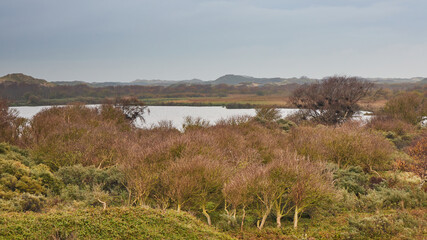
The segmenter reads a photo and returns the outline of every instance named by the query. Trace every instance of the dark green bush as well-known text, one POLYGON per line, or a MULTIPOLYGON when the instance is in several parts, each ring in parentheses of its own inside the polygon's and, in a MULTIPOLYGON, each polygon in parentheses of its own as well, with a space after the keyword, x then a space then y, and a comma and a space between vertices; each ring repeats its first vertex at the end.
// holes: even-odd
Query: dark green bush
POLYGON ((46 200, 43 196, 39 195, 35 195, 27 193, 25 193, 21 195, 16 199, 14 200, 18 203, 19 209, 20 210, 25 212, 27 211, 40 212, 44 206, 46 200))
POLYGON ((62 181, 66 185, 76 185, 82 188, 87 188, 92 189, 96 185, 102 185, 102 190, 112 193, 118 193, 126 190, 124 186, 124 176, 122 172, 118 169, 114 167, 99 169, 93 166, 85 167, 81 165, 73 165, 75 166, 64 167, 60 168, 56 174, 62 181))
POLYGON ((368 194, 360 197, 360 206, 365 210, 370 211, 374 211, 382 209, 399 209, 408 208, 425 207, 427 202, 427 193, 417 188, 396 189, 388 188, 380 185, 377 189, 372 189, 368 191, 368 194))
POLYGON ((413 239, 415 232, 416 228, 420 226, 420 223, 412 216, 405 212, 398 212, 397 214, 389 215, 385 215, 371 216, 362 218, 354 217, 350 217, 348 220, 350 229, 348 235, 348 239, 376 239, 380 240, 385 239, 413 239))
POLYGON ((364 172, 362 168, 357 166, 358 167, 349 167, 345 169, 338 169, 334 174, 335 186, 339 187, 337 188, 342 188, 346 190, 350 193, 354 193, 358 196, 362 194, 366 194, 366 190, 368 181, 368 175, 364 172))

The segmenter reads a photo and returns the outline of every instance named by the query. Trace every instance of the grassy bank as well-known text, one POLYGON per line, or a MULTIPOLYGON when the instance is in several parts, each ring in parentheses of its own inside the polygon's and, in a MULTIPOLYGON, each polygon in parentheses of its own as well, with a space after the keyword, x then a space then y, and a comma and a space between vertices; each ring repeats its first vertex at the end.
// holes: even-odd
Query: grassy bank
POLYGON ((64 239, 177 239, 233 239, 222 233, 217 232, 214 228, 210 227, 188 214, 181 213, 171 210, 164 211, 152 209, 147 209, 135 207, 131 208, 109 208, 104 211, 100 208, 96 208, 74 211, 64 211, 48 213, 35 213, 31 212, 23 213, 0 213, 0 239, 53 239, 57 238, 64 239))

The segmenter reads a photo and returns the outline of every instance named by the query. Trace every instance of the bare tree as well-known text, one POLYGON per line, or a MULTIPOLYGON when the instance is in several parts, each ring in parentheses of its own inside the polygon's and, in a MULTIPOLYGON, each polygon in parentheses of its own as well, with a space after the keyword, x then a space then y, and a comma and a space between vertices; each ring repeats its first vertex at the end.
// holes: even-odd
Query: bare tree
POLYGON ((292 187, 290 191, 290 197, 294 205, 294 228, 297 229, 299 217, 301 213, 305 211, 306 209, 316 205, 323 199, 329 196, 333 190, 332 177, 331 173, 327 171, 324 163, 320 162, 311 162, 305 159, 301 159, 293 165, 296 176, 296 182, 292 187))
POLYGON ((325 124, 335 124, 343 122, 352 117, 353 114, 359 110, 359 107, 357 103, 362 97, 366 96, 373 86, 373 83, 361 79, 356 77, 338 76, 333 76, 311 84, 304 84, 294 91, 290 101, 296 106, 302 110, 306 117, 325 124))
POLYGON ((0 141, 5 141, 10 142, 17 143, 18 139, 20 136, 22 129, 25 124, 26 123, 24 118, 22 118, 18 117, 18 112, 14 109, 10 109, 9 106, 9 102, 6 100, 0 99, 0 141))
POLYGON ((246 209, 254 200, 255 195, 251 190, 251 186, 253 182, 255 174, 254 174, 257 170, 258 166, 255 165, 241 170, 232 176, 226 184, 224 185, 223 192, 225 200, 225 205, 224 207, 227 214, 235 223, 236 217, 237 209, 241 207, 242 213, 241 222, 240 227, 242 232, 246 215, 246 209), (231 206, 231 210, 227 209, 231 206))
POLYGON ((114 102, 114 106, 122 110, 126 117, 128 119, 134 122, 138 119, 142 121, 143 122, 145 122, 144 114, 149 112, 149 110, 145 104, 137 98, 135 97, 130 97, 126 98, 116 98, 114 102))
POLYGON ((162 180, 164 184, 167 189, 167 193, 170 198, 176 205, 178 213, 180 212, 184 204, 188 202, 194 198, 197 192, 198 182, 193 179, 192 173, 195 169, 194 161, 190 159, 186 158, 181 158, 170 164, 167 168, 162 176, 162 180))

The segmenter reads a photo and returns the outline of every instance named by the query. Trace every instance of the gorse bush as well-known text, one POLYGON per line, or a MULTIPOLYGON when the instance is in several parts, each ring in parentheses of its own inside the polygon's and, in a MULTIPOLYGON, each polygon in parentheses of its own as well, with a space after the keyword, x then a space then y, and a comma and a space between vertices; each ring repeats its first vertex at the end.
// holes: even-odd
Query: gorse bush
POLYGON ((75 166, 61 167, 55 174, 62 182, 65 185, 60 192, 60 197, 65 201, 69 201, 74 200, 83 202, 88 205, 97 205, 105 201, 109 205, 117 205, 124 204, 127 194, 125 179, 124 174, 115 167, 112 167, 101 169, 96 168, 92 166, 85 167, 81 165, 73 165, 75 166))
POLYGON ((368 174, 364 173, 362 168, 358 167, 350 167, 346 169, 337 169, 334 173, 334 180, 335 184, 338 188, 342 188, 346 190, 347 192, 352 193, 358 196, 361 195, 366 194, 367 189, 368 185, 368 174))
POLYGON ((347 237, 351 239, 415 239, 416 229, 422 226, 423 224, 406 212, 397 212, 397 214, 387 215, 379 215, 361 218, 359 217, 349 219, 349 225, 350 229, 347 237))
POLYGON ((366 195, 362 195, 359 203, 361 208, 366 211, 377 211, 383 209, 399 209, 421 207, 426 203, 423 202, 427 199, 427 195, 423 191, 415 189, 394 189, 383 187, 376 189, 370 189, 366 195))
POLYGON ((50 171, 48 167, 42 164, 36 165, 26 152, 1 142, 0 147, 0 209, 7 211, 41 211, 41 210, 45 204, 45 198, 49 192, 59 191, 60 183, 58 179, 50 171))
POLYGON ((43 171, 39 169, 44 167, 38 165, 36 169, 34 165, 30 165, 31 160, 26 156, 21 155, 19 152, 15 152, 9 145, 3 143, 0 145, 3 150, 3 154, 0 154, 0 184, 2 191, 0 191, 0 196, 3 198, 9 198, 19 194, 20 193, 42 194, 46 194, 46 188, 47 182, 44 183, 42 178, 39 176, 43 176, 43 171), (28 165, 23 164, 20 160, 27 163, 28 165))

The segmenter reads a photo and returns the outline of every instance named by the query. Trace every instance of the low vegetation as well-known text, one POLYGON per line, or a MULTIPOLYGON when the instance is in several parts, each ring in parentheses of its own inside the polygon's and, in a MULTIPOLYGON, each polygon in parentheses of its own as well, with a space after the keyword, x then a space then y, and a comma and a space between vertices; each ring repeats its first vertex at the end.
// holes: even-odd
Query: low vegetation
POLYGON ((365 124, 340 120, 338 125, 320 124, 317 120, 307 119, 294 122, 295 117, 283 120, 274 108, 259 108, 255 117, 237 117, 220 121, 212 127, 202 119, 187 119, 180 132, 165 121, 149 129, 139 129, 133 126, 133 119, 142 115, 146 108, 126 108, 126 103, 138 101, 134 99, 116 104, 105 104, 97 109, 78 104, 44 110, 24 124, 16 124, 18 117, 4 104, 0 119, 8 119, 1 125, 2 141, 0 148, 0 237, 8 239, 105 239, 128 238, 173 239, 260 239, 421 239, 425 237, 427 224, 425 220, 427 197, 425 181, 426 175, 426 128, 386 111, 365 124))
POLYGON ((188 214, 184 213, 180 213, 170 210, 164 212, 154 209, 131 207, 133 208, 109 208, 104 211, 101 209, 85 209, 74 211, 58 211, 47 214, 27 213, 28 214, 8 213, 0 213, 0 238, 5 239, 195 239, 210 239, 214 240, 221 239, 231 239, 233 238, 214 229, 207 226, 199 220, 188 214))

